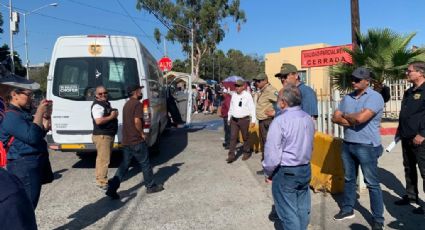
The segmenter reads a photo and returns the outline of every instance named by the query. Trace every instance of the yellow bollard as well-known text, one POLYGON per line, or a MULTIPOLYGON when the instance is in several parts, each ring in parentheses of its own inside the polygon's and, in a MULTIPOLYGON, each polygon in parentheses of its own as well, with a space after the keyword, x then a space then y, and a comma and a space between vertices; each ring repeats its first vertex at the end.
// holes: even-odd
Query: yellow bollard
POLYGON ((341 139, 322 133, 316 132, 314 139, 313 153, 312 155, 311 162, 312 176, 311 180, 310 185, 315 192, 324 191, 334 194, 338 193, 343 192, 344 186, 344 172, 343 165, 341 157, 342 141, 341 139))

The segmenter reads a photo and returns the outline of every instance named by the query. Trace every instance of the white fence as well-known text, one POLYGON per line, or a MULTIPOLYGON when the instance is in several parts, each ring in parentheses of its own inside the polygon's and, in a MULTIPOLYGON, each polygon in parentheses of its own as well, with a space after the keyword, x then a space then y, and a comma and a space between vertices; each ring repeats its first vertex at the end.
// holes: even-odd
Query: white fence
MULTIPOLYGON (((332 91, 330 95, 326 95, 320 91, 316 91, 318 98, 318 118, 317 122, 318 124, 318 131, 337 137, 343 137, 342 127, 331 122, 331 118, 341 99, 344 95, 337 90, 332 91)), ((385 105, 383 115, 383 119, 397 120, 400 112, 402 98, 405 90, 406 90, 410 87, 410 83, 405 80, 399 80, 395 81, 386 81, 385 83, 390 89, 390 93, 391 97, 389 101, 385 105)))
MULTIPOLYGON (((338 90, 332 91, 331 95, 327 95, 323 96, 323 94, 320 89, 320 91, 316 92, 318 96, 318 116, 317 121, 318 127, 318 131, 324 133, 334 136, 334 137, 343 138, 343 127, 332 123, 331 120, 332 116, 340 101, 343 96, 338 90)), ((391 97, 389 101, 385 105, 383 114, 383 118, 390 119, 398 119, 399 114, 401 106, 401 103, 404 92, 406 90, 411 86, 406 80, 398 80, 396 81, 388 81, 384 83, 390 87, 390 93, 391 97)), ((361 190, 367 189, 366 188, 361 170, 359 170, 359 174, 357 179, 358 189, 361 190)))

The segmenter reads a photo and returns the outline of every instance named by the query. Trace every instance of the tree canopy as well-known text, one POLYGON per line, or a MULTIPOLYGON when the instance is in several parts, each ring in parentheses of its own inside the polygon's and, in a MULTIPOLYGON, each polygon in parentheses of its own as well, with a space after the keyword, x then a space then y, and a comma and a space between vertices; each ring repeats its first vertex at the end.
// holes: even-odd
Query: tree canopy
POLYGON ((421 48, 416 49, 412 49, 409 45, 416 33, 412 33, 405 35, 397 33, 387 28, 382 29, 370 29, 367 33, 358 35, 360 45, 352 50, 346 49, 352 58, 354 64, 341 64, 333 67, 331 70, 332 81, 335 87, 343 91, 347 91, 352 89, 352 86, 350 78, 352 71, 357 67, 363 66, 369 68, 374 76, 374 81, 381 83, 385 80, 393 79, 394 80, 405 78, 404 71, 409 63, 416 60, 425 60, 425 49, 421 48))
MULTIPOLYGON (((260 57, 256 55, 244 55, 241 51, 233 49, 229 49, 226 54, 221 50, 217 50, 213 53, 205 55, 200 64, 199 76, 204 79, 212 79, 218 81, 220 81, 229 76, 234 75, 240 76, 248 80, 250 80, 261 72, 264 72, 265 65, 264 60, 260 57)), ((190 61, 189 59, 181 61, 177 59, 173 64, 173 71, 184 72, 190 72, 190 61)))
MULTIPOLYGON (((0 61, 5 63, 7 69, 10 70, 11 70, 11 65, 10 67, 11 61, 10 57, 9 59, 10 53, 9 45, 5 44, 1 47, 0 48, 0 61)), ((26 68, 22 65, 22 61, 20 58, 20 57, 16 51, 14 51, 14 58, 15 70, 15 74, 19 75, 20 76, 26 76, 26 68)))
MULTIPOLYGON (((244 11, 240 9, 240 0, 220 0, 216 1, 206 0, 199 0, 195 1, 191 0, 137 0, 137 4, 136 8, 140 10, 144 10, 154 15, 162 24, 169 29, 165 36, 166 39, 173 42, 178 42, 182 44, 182 48, 190 57, 191 47, 191 33, 193 33, 194 57, 194 73, 198 78, 199 74, 201 61, 203 56, 213 52, 218 44, 224 39, 228 26, 227 22, 231 19, 237 24, 237 30, 240 29, 241 23, 245 23, 246 19, 244 11)), ((155 38, 159 41, 160 33, 157 28, 154 33, 155 38)))

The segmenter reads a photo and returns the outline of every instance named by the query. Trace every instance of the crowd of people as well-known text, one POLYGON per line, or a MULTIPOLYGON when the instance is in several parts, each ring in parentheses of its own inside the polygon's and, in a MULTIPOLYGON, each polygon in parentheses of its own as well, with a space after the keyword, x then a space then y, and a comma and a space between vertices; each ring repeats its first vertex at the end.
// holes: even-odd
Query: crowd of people
MULTIPOLYGON (((272 192, 276 209, 276 217, 286 229, 308 229, 311 207, 309 184, 311 177, 310 161, 314 145, 314 135, 318 113, 316 94, 313 89, 301 82, 297 69, 293 64, 283 63, 280 72, 274 75, 282 82, 282 88, 279 92, 268 83, 268 77, 262 72, 254 80, 257 91, 249 94, 244 81, 234 82, 235 90, 225 93, 221 106, 225 134, 223 148, 229 149, 227 162, 231 163, 236 160, 235 150, 240 131, 243 140, 242 153, 242 160, 250 159, 251 151, 248 143, 248 129, 258 120, 263 157, 262 162, 265 181, 272 184, 272 192)), ((333 114, 332 122, 344 127, 344 137, 341 155, 345 176, 343 199, 340 210, 334 217, 335 222, 355 217, 354 210, 356 199, 356 190, 357 172, 361 167, 370 196, 371 210, 373 218, 372 229, 384 229, 384 206, 378 171, 378 160, 383 152, 380 133, 381 119, 385 102, 389 101, 389 92, 387 86, 371 87, 374 80, 373 74, 368 68, 358 67, 351 73, 351 80, 354 91, 345 96, 333 114)), ((418 196, 418 183, 417 166, 424 181, 423 188, 425 192, 425 62, 416 61, 409 64, 406 73, 407 81, 414 84, 404 93, 397 132, 396 139, 401 139, 406 183, 406 194, 394 203, 396 205, 421 204, 412 211, 417 214, 424 214, 424 208, 418 196)))
MULTIPOLYGON (((262 155, 262 165, 266 183, 272 184, 272 191, 277 218, 286 229, 307 229, 310 220, 311 204, 309 185, 311 177, 310 161, 314 146, 314 136, 318 114, 317 99, 315 91, 301 81, 296 66, 285 62, 274 76, 280 80, 283 88, 279 91, 271 86, 265 73, 258 74, 254 79, 254 89, 247 90, 248 84, 242 79, 235 81, 232 89, 221 86, 213 90, 209 85, 200 91, 196 87, 191 90, 197 91, 194 110, 206 113, 213 112, 215 106, 220 105, 224 126, 224 139, 223 146, 228 152, 226 161, 230 164, 237 160, 237 143, 241 132, 243 144, 240 150, 243 160, 248 160, 252 155, 248 140, 250 127, 254 127, 258 120, 262 155)), ((53 181, 53 176, 45 136, 51 126, 50 122, 51 102, 42 99, 37 109, 31 108, 33 93, 39 85, 11 74, 2 73, 0 80, 0 131, 1 151, 7 151, 7 166, 0 169, 0 221, 6 229, 37 229, 34 211, 37 206, 42 185, 53 181)), ((333 217, 337 221, 355 217, 354 210, 356 199, 356 184, 358 168, 361 167, 370 196, 371 211, 373 218, 372 229, 384 229, 384 206, 378 171, 378 160, 383 151, 379 129, 384 106, 384 96, 369 86, 374 76, 368 68, 358 67, 351 73, 351 80, 354 91, 344 96, 332 118, 332 122, 344 127, 344 137, 341 156, 345 174, 345 183, 341 210, 333 217)), ((139 101, 143 97, 140 85, 130 85, 127 89, 129 98, 123 109, 123 161, 112 178, 108 179, 108 169, 114 136, 117 132, 117 123, 118 111, 112 107, 108 100, 108 90, 102 86, 96 87, 95 98, 91 108, 93 124, 93 142, 96 146, 97 154, 95 176, 96 185, 105 191, 106 195, 113 199, 120 199, 117 191, 133 157, 137 160, 142 170, 147 193, 155 193, 164 190, 163 184, 156 184, 154 177, 143 130, 143 113, 139 101)), ((396 137, 401 138, 406 184, 406 194, 394 203, 398 205, 419 204, 417 166, 424 182, 425 175, 425 62, 417 61, 409 64, 405 74, 412 86, 404 93, 396 137)), ((423 204, 412 212, 424 215, 423 204)), ((425 192, 425 181, 422 186, 425 192)))

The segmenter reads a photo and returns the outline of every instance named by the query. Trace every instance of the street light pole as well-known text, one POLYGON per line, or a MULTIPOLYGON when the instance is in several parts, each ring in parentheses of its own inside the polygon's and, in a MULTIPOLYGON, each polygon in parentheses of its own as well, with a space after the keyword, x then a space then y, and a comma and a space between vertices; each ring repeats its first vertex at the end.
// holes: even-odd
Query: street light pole
POLYGON ((26 19, 26 16, 30 14, 40 10, 47 7, 51 6, 55 7, 59 4, 57 3, 49 3, 51 4, 44 5, 31 11, 22 13, 23 12, 17 12, 22 14, 24 18, 24 44, 25 48, 26 64, 26 78, 29 79, 29 59, 28 38, 27 40, 28 34, 26 19))
POLYGON ((10 48, 11 67, 11 72, 13 73, 15 72, 14 61, 14 55, 13 42, 13 38, 12 23, 12 0, 9 0, 9 16, 10 14, 9 23, 10 41, 10 45, 9 50, 10 48))
POLYGON ((194 74, 194 29, 192 26, 191 31, 191 41, 192 39, 191 44, 191 74, 193 78, 194 74))

